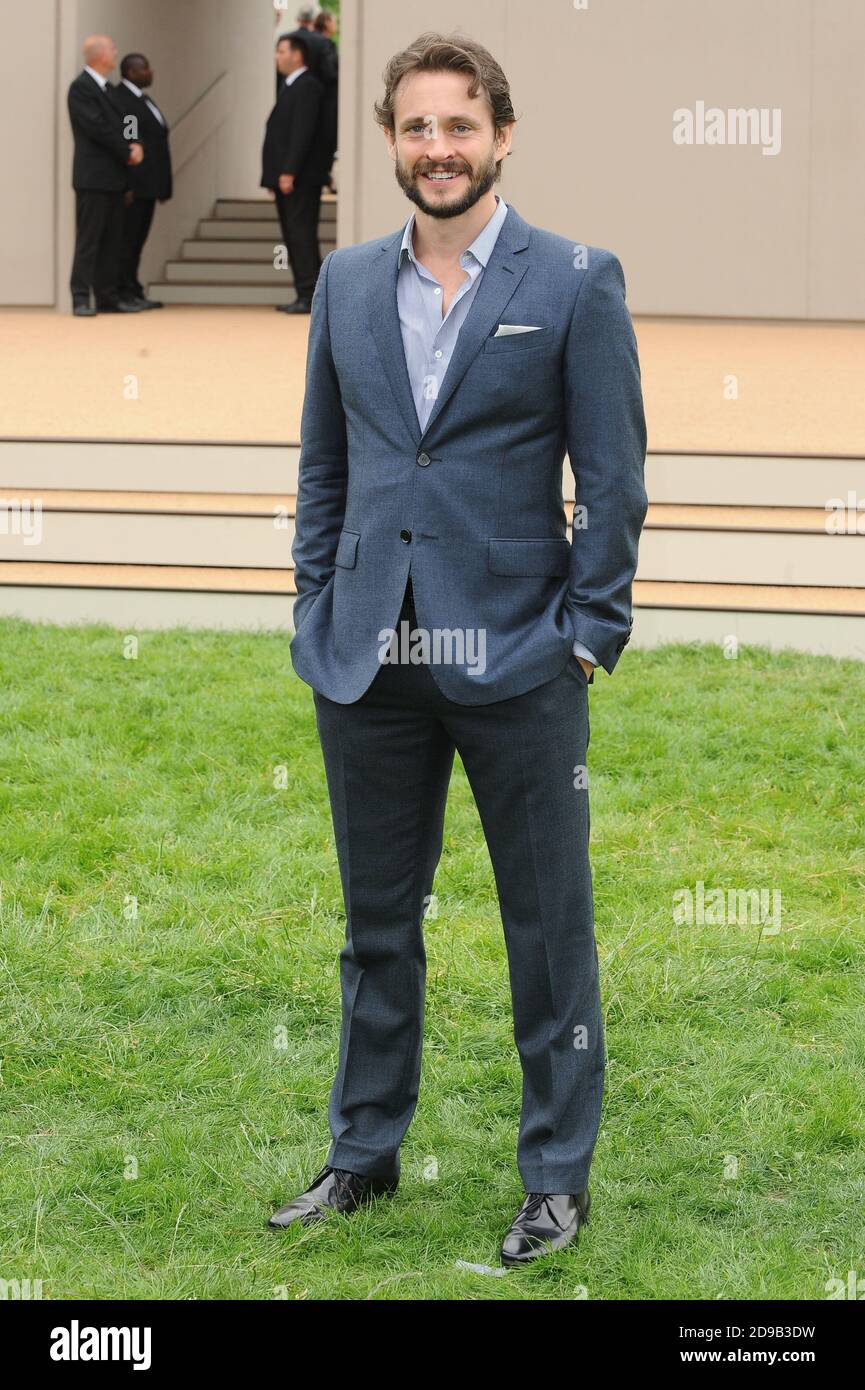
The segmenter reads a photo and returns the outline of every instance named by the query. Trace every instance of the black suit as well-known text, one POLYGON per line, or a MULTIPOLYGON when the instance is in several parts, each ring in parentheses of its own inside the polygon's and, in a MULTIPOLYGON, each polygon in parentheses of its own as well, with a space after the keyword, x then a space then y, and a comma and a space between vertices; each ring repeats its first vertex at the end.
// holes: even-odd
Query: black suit
POLYGON ((104 91, 89 73, 83 70, 70 86, 67 101, 74 140, 73 184, 76 194, 76 244, 70 283, 73 300, 88 300, 92 286, 98 304, 108 305, 117 301, 122 230, 123 194, 130 146, 124 136, 122 120, 111 100, 109 87, 104 91))
POLYGON ((318 242, 321 190, 329 171, 332 154, 328 147, 328 132, 323 118, 324 86, 307 68, 289 84, 284 80, 275 106, 268 119, 262 154, 262 186, 275 190, 277 208, 299 299, 311 300, 321 264, 318 242), (283 195, 278 188, 280 174, 294 174, 294 192, 283 195))
POLYGON ((168 124, 162 124, 152 110, 145 95, 139 96, 122 82, 111 93, 111 99, 122 118, 135 117, 137 137, 143 145, 145 157, 141 165, 130 167, 127 172, 127 187, 134 194, 132 202, 124 205, 120 282, 121 294, 129 297, 142 296, 144 292, 138 277, 140 259, 152 224, 156 200, 165 201, 171 197, 173 186, 168 124))
MULTIPOLYGON (((336 65, 335 61, 336 47, 331 40, 316 31, 307 30, 301 28, 293 32, 292 36, 300 39, 306 44, 308 57, 305 63, 310 70, 326 87, 336 80, 336 65)), ((276 80, 276 93, 277 99, 284 79, 277 71, 276 80)))

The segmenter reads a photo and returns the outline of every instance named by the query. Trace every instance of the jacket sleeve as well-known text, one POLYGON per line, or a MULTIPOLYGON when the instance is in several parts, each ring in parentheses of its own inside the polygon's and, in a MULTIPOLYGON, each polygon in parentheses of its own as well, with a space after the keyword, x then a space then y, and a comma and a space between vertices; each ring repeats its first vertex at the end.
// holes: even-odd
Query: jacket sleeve
POLYGON ((317 126, 321 118, 321 110, 323 91, 322 84, 310 82, 307 90, 293 105, 280 160, 280 172, 297 175, 301 173, 314 141, 317 126))
POLYGON ((122 118, 119 112, 116 124, 111 121, 107 110, 102 102, 90 99, 73 85, 68 92, 68 108, 73 131, 78 130, 114 155, 120 164, 127 166, 129 158, 129 147, 122 133, 122 118))
POLYGON ((295 576, 294 627, 298 629, 307 610, 333 574, 336 550, 345 515, 348 469, 346 424, 331 347, 327 305, 329 263, 336 252, 330 251, 325 259, 313 294, 301 429, 301 447, 294 537, 292 548, 295 576))
POLYGON ((625 280, 619 260, 609 252, 590 247, 588 266, 575 305, 564 352, 564 385, 567 450, 575 481, 576 502, 566 604, 571 619, 574 639, 593 652, 606 671, 611 673, 630 637, 632 584, 637 564, 638 543, 648 504, 643 480, 647 440, 636 339, 625 299, 625 280))

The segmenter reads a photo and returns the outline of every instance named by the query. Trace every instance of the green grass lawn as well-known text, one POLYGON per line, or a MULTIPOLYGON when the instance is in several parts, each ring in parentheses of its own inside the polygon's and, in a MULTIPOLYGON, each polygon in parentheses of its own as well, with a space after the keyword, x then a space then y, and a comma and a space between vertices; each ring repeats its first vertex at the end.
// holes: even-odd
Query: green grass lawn
POLYGON ((488 855, 463 768, 456 763, 437 887, 438 915, 426 923, 429 970, 421 1102, 403 1148, 398 1197, 317 1229, 267 1232, 266 1216, 308 1183, 327 1153, 326 1102, 336 1063, 339 1017, 337 960, 345 923, 311 691, 292 674, 286 636, 173 632, 141 635, 137 660, 124 659, 123 635, 107 628, 67 629, 0 621, 0 998, 3 1007, 0 1088, 0 1278, 42 1280, 44 1298, 421 1299, 824 1299, 826 1280, 865 1274, 865 1037, 863 1003, 865 856, 865 665, 745 649, 734 662, 712 647, 626 653, 612 680, 599 676, 591 692, 592 831, 598 938, 609 1062, 602 1127, 592 1173, 592 1221, 577 1247, 498 1278, 457 1267, 460 1260, 497 1267, 500 1240, 523 1195, 514 1157, 521 1081, 512 1033, 504 947, 488 855), (781 928, 675 924, 673 894, 700 881, 709 887, 781 890, 781 928), (274 786, 278 766, 288 767, 287 788, 274 786))

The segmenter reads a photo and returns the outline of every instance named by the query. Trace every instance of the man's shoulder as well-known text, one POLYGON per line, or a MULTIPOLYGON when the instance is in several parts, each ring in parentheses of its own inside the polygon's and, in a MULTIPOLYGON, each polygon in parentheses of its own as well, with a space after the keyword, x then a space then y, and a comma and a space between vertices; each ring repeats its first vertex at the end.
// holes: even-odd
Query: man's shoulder
POLYGON ((597 265, 604 264, 612 266, 619 262, 614 252, 602 247, 582 242, 578 237, 570 238, 543 228, 530 226, 532 250, 556 267, 562 267, 571 270, 587 271, 597 265))
POLYGON ((114 105, 126 109, 136 110, 145 105, 143 98, 139 98, 127 87, 122 83, 107 89, 107 94, 114 105))
POLYGON ((340 272, 346 268, 355 273, 363 264, 372 262, 378 253, 391 243, 397 237, 402 237, 402 228, 397 232, 391 232, 381 237, 364 242, 342 247, 329 252, 325 260, 330 269, 340 272))
POLYGON ((70 84, 68 90, 68 94, 77 93, 82 93, 86 95, 97 95, 97 85, 93 80, 86 72, 82 70, 73 79, 70 84))
POLYGON ((317 87, 323 89, 324 85, 321 79, 308 67, 292 85, 297 86, 302 85, 310 89, 317 87))

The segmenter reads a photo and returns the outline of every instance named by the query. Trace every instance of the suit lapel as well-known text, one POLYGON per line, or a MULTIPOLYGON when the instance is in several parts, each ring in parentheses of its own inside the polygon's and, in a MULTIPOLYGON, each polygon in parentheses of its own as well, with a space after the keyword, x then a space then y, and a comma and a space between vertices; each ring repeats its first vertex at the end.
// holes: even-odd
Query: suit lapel
POLYGON ((394 396, 416 443, 427 435, 500 318, 528 268, 528 258, 520 255, 530 243, 530 227, 510 205, 467 316, 460 329, 454 351, 432 411, 423 432, 418 419, 403 346, 397 299, 397 279, 402 230, 379 250, 373 262, 369 279, 367 308, 374 335, 394 396))
POLYGON ((384 365, 393 395, 404 417, 413 438, 419 442, 421 430, 415 407, 402 339, 397 298, 397 278, 402 234, 401 230, 374 255, 368 282, 367 304, 368 320, 372 325, 374 338, 384 365))

